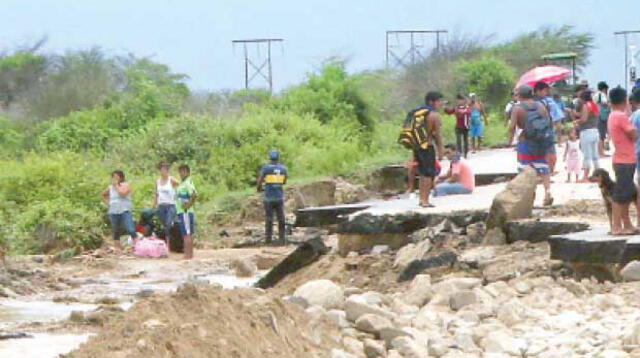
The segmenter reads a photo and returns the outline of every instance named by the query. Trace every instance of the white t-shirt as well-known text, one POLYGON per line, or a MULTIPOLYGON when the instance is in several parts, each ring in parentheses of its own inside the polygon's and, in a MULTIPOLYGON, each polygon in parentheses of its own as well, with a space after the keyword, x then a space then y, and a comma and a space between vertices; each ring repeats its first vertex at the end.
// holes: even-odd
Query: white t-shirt
POLYGON ((593 95, 593 99, 596 104, 607 105, 608 105, 608 96, 605 94, 601 92, 597 92, 597 93, 593 95))

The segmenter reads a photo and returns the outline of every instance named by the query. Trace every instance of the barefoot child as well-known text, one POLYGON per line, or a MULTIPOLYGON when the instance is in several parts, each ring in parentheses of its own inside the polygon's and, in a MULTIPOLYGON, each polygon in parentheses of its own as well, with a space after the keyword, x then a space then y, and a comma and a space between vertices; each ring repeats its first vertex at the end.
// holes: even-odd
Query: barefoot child
POLYGON ((575 173, 576 182, 578 182, 581 169, 580 147, 576 131, 575 129, 571 129, 569 133, 569 140, 566 142, 564 156, 564 160, 566 164, 567 176, 567 183, 571 182, 571 175, 575 173))

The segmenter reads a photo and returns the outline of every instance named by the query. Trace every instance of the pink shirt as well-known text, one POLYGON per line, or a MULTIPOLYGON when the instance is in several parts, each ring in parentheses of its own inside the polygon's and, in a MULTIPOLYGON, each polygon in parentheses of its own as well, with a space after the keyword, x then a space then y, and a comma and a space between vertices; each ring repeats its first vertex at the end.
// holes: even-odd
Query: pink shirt
POLYGON ((459 180, 462 185, 469 190, 473 191, 475 187, 475 177, 473 173, 471 168, 465 158, 460 158, 460 160, 455 163, 452 163, 451 170, 453 175, 459 175, 459 180))
POLYGON ((629 135, 635 128, 629 119, 629 115, 627 113, 620 111, 612 111, 609 116, 608 121, 608 129, 615 148, 615 152, 613 156, 613 163, 622 164, 635 164, 637 160, 636 155, 635 142, 629 135))

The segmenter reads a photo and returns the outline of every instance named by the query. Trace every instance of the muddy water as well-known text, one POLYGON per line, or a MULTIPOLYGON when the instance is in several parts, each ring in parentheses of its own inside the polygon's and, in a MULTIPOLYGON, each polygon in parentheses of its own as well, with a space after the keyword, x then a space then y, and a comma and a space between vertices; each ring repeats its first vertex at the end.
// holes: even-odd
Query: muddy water
POLYGON ((142 291, 165 292, 174 291, 179 285, 190 281, 205 284, 219 284, 226 289, 249 286, 256 282, 264 273, 259 273, 256 277, 246 278, 238 278, 223 270, 187 274, 165 273, 154 273, 144 274, 139 278, 125 279, 116 277, 102 276, 98 278, 84 281, 76 288, 64 292, 65 297, 72 297, 84 303, 58 303, 52 301, 54 297, 41 296, 17 299, 0 300, 0 331, 16 331, 28 333, 32 337, 0 341, 0 358, 54 358, 61 354, 70 352, 88 339, 91 333, 69 334, 64 332, 58 333, 43 333, 38 331, 36 322, 51 322, 64 320, 68 318, 72 311, 92 311, 99 306, 93 302, 105 297, 115 298, 119 301, 122 308, 127 309, 136 301, 136 294, 142 291), (33 322, 33 329, 27 327, 33 322))

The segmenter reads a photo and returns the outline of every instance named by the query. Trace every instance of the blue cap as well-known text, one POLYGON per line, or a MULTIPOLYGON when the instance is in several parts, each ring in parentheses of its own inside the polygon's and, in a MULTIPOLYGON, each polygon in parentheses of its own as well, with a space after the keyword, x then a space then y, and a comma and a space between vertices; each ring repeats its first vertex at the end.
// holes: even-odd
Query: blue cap
POLYGON ((270 150, 269 152, 269 156, 270 160, 275 161, 279 160, 280 157, 280 153, 276 150, 270 150))

